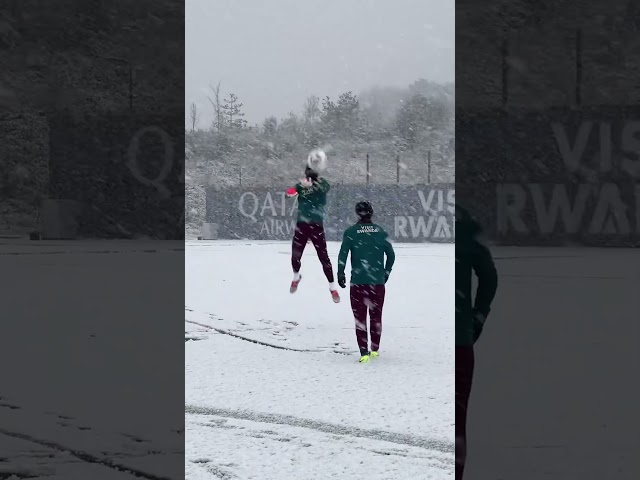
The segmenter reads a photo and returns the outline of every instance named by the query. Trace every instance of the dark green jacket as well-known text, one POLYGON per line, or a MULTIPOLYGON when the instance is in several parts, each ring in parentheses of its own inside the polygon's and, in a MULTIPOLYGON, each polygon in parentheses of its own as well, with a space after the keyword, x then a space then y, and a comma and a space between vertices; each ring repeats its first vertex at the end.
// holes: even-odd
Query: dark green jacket
POLYGON ((330 184, 325 178, 320 178, 309 187, 304 187, 301 183, 295 184, 295 189, 298 196, 298 209, 297 222, 308 223, 324 223, 327 194, 330 189, 330 184))
POLYGON ((394 249, 389 241, 387 232, 377 224, 371 223, 358 223, 348 228, 344 233, 338 260, 338 277, 344 276, 347 257, 351 252, 351 285, 382 285, 386 282, 385 272, 390 275, 395 259, 394 249))
POLYGON ((486 320, 497 289, 497 274, 492 256, 488 248, 479 241, 478 236, 481 232, 481 228, 464 209, 456 206, 456 225, 455 230, 456 238, 455 242, 456 262, 455 272, 456 296, 455 304, 456 310, 456 325, 455 336, 456 346, 469 346, 474 344, 478 333, 478 325, 474 325, 474 317, 478 311, 486 320), (478 279, 478 285, 474 300, 472 293, 472 276, 474 271, 478 279))

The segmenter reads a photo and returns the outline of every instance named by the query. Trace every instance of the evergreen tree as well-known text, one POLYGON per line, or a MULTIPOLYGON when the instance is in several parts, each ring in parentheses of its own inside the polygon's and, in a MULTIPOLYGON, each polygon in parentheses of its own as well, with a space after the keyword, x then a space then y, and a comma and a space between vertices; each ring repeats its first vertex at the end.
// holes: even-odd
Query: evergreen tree
POLYGON ((224 103, 221 108, 226 119, 228 125, 233 128, 243 128, 248 122, 242 118, 245 115, 242 111, 243 104, 239 102, 238 97, 234 93, 230 93, 229 98, 224 99, 224 103))

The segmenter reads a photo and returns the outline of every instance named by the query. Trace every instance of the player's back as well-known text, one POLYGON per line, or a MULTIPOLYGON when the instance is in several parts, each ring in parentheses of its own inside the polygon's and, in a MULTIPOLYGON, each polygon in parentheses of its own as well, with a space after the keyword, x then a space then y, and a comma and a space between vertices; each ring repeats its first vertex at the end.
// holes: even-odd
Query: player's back
POLYGON ((349 240, 349 244, 351 255, 351 284, 384 284, 385 276, 385 253, 390 248, 387 232, 379 225, 372 223, 359 223, 346 230, 345 235, 349 240))
POLYGON ((298 222, 313 223, 322 223, 324 219, 327 200, 327 194, 330 188, 329 182, 325 178, 321 178, 315 183, 308 187, 303 186, 300 184, 296 184, 296 191, 298 195, 298 222))

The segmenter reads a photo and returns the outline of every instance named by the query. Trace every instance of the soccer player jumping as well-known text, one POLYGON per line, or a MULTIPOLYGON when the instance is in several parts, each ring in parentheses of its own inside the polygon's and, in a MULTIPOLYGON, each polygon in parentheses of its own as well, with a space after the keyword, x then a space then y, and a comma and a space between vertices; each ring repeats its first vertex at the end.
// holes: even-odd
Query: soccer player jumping
POLYGON ((316 171, 308 165, 305 169, 305 178, 286 192, 289 197, 298 197, 298 213, 296 226, 292 244, 292 254, 291 259, 294 277, 290 287, 290 293, 295 293, 302 278, 300 274, 302 255, 309 239, 315 247, 325 275, 329 284, 329 289, 334 302, 339 304, 340 298, 334 280, 333 268, 327 250, 324 226, 325 209, 330 185, 327 180, 319 176, 316 171))
POLYGON ((388 235, 383 228, 372 222, 373 208, 369 202, 359 202, 355 209, 359 222, 348 228, 344 233, 338 260, 338 283, 341 288, 346 288, 345 268, 348 255, 351 253, 351 278, 350 295, 351 305, 356 325, 356 336, 361 356, 359 362, 364 363, 369 362, 370 358, 378 358, 382 326, 382 314, 385 297, 385 285, 388 279, 395 261, 394 249, 388 239, 388 235), (369 348, 367 325, 367 312, 370 318, 371 348, 369 348))

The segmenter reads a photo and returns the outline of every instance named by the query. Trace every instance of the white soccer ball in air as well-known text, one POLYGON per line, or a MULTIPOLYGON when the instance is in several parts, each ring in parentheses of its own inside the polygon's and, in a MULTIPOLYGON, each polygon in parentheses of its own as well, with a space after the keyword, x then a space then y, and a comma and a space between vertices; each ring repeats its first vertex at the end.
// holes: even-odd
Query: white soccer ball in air
POLYGON ((317 172, 321 172, 326 170, 327 164, 327 155, 323 150, 319 149, 315 149, 309 153, 307 161, 307 166, 317 172))

